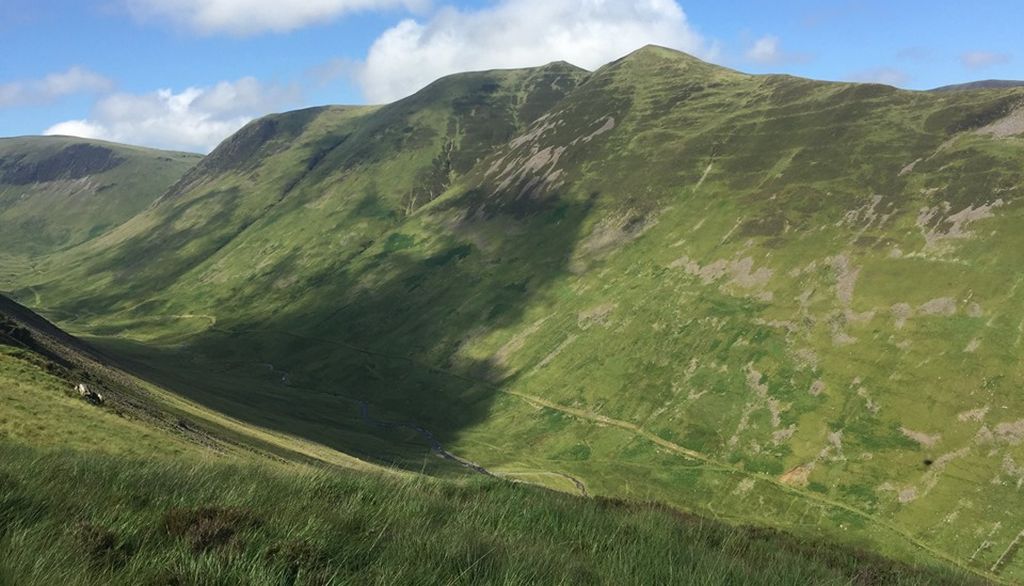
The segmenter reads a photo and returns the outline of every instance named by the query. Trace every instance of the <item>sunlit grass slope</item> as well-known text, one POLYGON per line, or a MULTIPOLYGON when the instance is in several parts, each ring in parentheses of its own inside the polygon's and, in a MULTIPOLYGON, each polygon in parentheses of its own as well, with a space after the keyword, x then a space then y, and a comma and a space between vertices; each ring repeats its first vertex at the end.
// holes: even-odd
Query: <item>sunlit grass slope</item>
POLYGON ((0 138, 0 255, 36 257, 76 245, 107 232, 142 211, 201 159, 200 155, 165 151, 71 137, 39 136, 39 137, 0 138))

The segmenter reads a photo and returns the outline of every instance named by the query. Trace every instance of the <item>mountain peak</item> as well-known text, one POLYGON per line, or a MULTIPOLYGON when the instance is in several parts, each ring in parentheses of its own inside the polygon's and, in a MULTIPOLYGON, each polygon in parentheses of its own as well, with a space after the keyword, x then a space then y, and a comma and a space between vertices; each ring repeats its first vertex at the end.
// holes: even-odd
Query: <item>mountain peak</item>
POLYGON ((707 62, 697 57, 682 51, 657 45, 648 44, 597 70, 617 76, 624 74, 640 82, 654 78, 687 76, 692 77, 697 76, 707 78, 733 79, 747 76, 733 70, 707 62))
POLYGON ((653 59, 670 59, 703 63, 704 61, 688 53, 678 50, 654 44, 648 44, 624 56, 620 61, 642 60, 653 59))
POLYGON ((546 64, 537 68, 539 70, 571 71, 578 72, 586 72, 587 70, 564 60, 558 60, 546 64))

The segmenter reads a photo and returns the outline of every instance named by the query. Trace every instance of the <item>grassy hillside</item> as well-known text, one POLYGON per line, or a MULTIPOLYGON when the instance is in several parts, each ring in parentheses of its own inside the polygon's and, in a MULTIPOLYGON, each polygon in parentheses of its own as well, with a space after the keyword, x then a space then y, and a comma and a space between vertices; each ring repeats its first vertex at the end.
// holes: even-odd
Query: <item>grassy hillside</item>
POLYGON ((0 254, 7 256, 36 256, 76 245, 107 232, 142 211, 202 158, 198 155, 163 151, 69 137, 42 136, 0 139, 0 243, 0 254))
POLYGON ((341 474, 266 465, 129 459, 91 453, 41 451, 0 441, 0 584, 158 584, 204 585, 225 584, 681 584, 708 585, 750 583, 788 585, 818 584, 905 585, 972 584, 970 579, 946 571, 909 568, 866 554, 764 531, 736 529, 649 506, 584 499, 491 480, 458 483, 417 478, 398 479, 366 474, 341 474))
POLYGON ((910 560, 940 559, 991 578, 1024 580, 1024 512, 1016 510, 1024 463, 1021 381, 1020 201, 1024 187, 1024 89, 919 94, 883 86, 827 83, 782 76, 747 76, 663 49, 647 48, 588 75, 561 63, 536 70, 468 74, 445 79, 406 100, 379 108, 327 108, 275 116, 253 123, 212 154, 158 204, 106 235, 50 258, 33 274, 19 273, 4 285, 48 315, 193 401, 246 422, 374 460, 421 469, 431 448, 420 428, 450 453, 501 475, 592 494, 657 500, 726 520, 780 527, 803 536, 835 539, 910 560))
POLYGON ((248 425, 185 400, 115 365, 110 356, 63 332, 33 312, 0 295, 0 427, 0 440, 44 448, 60 447, 136 457, 218 456, 240 461, 271 459, 313 463, 346 469, 381 471, 376 467, 349 456, 297 438, 248 425), (77 388, 82 384, 90 391, 84 395, 77 388))
POLYGON ((287 441, 256 434, 232 435, 208 421, 177 419, 172 426, 161 425, 169 407, 153 397, 125 396, 129 378, 115 379, 116 370, 90 370, 86 347, 0 297, 0 584, 272 584, 613 583, 729 584, 754 580, 766 584, 970 584, 972 579, 943 569, 913 568, 858 551, 795 539, 768 531, 732 527, 654 506, 620 501, 582 499, 492 479, 442 481, 370 468, 336 467, 293 450, 287 441), (104 399, 87 401, 72 390, 82 380, 104 399))

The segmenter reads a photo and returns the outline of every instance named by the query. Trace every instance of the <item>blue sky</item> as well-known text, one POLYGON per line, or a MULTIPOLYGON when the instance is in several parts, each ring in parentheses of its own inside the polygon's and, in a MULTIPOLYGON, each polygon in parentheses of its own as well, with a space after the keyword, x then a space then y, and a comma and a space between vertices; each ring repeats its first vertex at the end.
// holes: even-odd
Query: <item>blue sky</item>
POLYGON ((747 72, 782 72, 820 79, 882 82, 914 90, 986 78, 1024 79, 1024 3, 1019 0, 978 0, 974 2, 749 0, 720 1, 656 0, 208 0, 0 0, 0 136, 59 132, 161 147, 205 152, 251 118, 270 112, 319 104, 383 102, 405 95, 439 76, 460 70, 534 65, 564 59, 591 69, 650 42, 670 46, 747 72))

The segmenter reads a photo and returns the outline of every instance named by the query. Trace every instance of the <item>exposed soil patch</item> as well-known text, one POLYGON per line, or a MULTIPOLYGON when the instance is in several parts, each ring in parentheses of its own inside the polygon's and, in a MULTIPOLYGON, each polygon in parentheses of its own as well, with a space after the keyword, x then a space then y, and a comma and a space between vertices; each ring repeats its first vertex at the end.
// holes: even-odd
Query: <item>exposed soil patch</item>
POLYGON ((913 172, 917 164, 923 161, 923 159, 919 158, 902 168, 899 174, 900 177, 907 175, 913 172))
POLYGON ((755 479, 749 478, 745 478, 737 484, 736 488, 733 492, 734 495, 741 496, 746 494, 750 492, 755 487, 756 483, 755 479))
POLYGON ((993 431, 995 438, 1010 445, 1016 446, 1024 442, 1024 419, 1018 421, 998 424, 993 431))
POLYGON ((941 439, 941 435, 930 435, 925 433, 912 430, 905 427, 901 427, 900 430, 903 435, 913 440, 922 446, 930 448, 935 446, 941 439))
POLYGON ((690 275, 698 278, 706 285, 722 280, 727 278, 726 285, 748 290, 755 289, 761 289, 768 285, 774 274, 772 270, 766 267, 754 268, 754 259, 749 257, 733 260, 717 260, 707 265, 702 266, 696 261, 684 255, 671 263, 669 268, 682 268, 690 275))
POLYGON ((958 414, 957 417, 960 422, 981 422, 990 410, 990 407, 986 406, 985 407, 963 412, 958 414))
POLYGON ((918 308, 918 312, 927 316, 937 316, 950 317, 956 314, 957 310, 957 305, 954 299, 946 297, 934 299, 923 304, 918 308))
POLYGON ((908 320, 913 316, 914 310, 909 304, 905 303, 894 304, 890 309, 890 313, 895 319, 895 325, 896 329, 900 329, 904 328, 908 320))
POLYGON ((865 406, 870 413, 877 415, 880 410, 880 406, 871 396, 868 390, 864 387, 860 387, 857 391, 858 396, 865 400, 865 406))
POLYGON ((935 487, 941 478, 942 474, 949 465, 955 460, 969 456, 971 449, 970 447, 965 447, 953 452, 944 454, 930 464, 928 470, 923 479, 923 490, 921 496, 927 496, 935 487))
POLYGON ((816 397, 821 395, 825 391, 827 387, 824 381, 819 379, 813 382, 808 392, 812 395, 816 397))
POLYGON ((793 486, 803 487, 807 485, 811 474, 816 466, 816 461, 810 463, 801 465, 794 468, 781 475, 779 479, 782 483, 793 486))
POLYGON ((603 326, 609 324, 609 318, 617 307, 617 303, 605 303, 581 312, 578 315, 578 326, 585 330, 595 325, 603 326))
POLYGON ((907 487, 907 488, 900 490, 898 494, 898 499, 901 504, 907 504, 917 499, 918 495, 916 487, 907 487))
POLYGON ((839 255, 828 260, 836 274, 836 294, 837 298, 843 307, 850 307, 853 301, 855 286, 861 270, 852 266, 849 259, 846 255, 839 255))
MULTIPOLYGON (((763 374, 755 369, 752 364, 748 364, 746 368, 747 376, 746 380, 748 388, 754 393, 755 398, 746 404, 739 423, 733 435, 728 442, 729 447, 733 448, 738 444, 740 435, 749 428, 751 415, 759 409, 767 409, 771 417, 771 424, 773 431, 773 439, 781 426, 781 414, 789 410, 792 405, 783 403, 769 395, 769 386, 763 382, 763 374)), ((795 431, 794 427, 791 433, 789 429, 784 430, 779 441, 783 441, 795 431)))
MULTIPOLYGON (((655 226, 658 222, 657 216, 648 214, 642 215, 629 214, 606 220, 597 225, 583 242, 580 249, 584 256, 596 256, 610 252, 638 238, 655 226)), ((574 269, 581 269, 581 264, 578 259, 574 261, 574 269)))
POLYGON ((1004 200, 998 199, 988 204, 984 204, 977 207, 970 206, 958 212, 950 214, 951 210, 950 204, 944 202, 941 206, 923 208, 918 215, 917 224, 925 240, 925 251, 941 250, 945 244, 951 241, 971 238, 975 234, 968 229, 971 223, 994 217, 994 210, 1005 205, 1004 200))
POLYGON ((573 146, 579 143, 588 143, 595 138, 612 130, 616 127, 616 121, 614 117, 608 116, 605 120, 602 126, 587 136, 580 137, 572 141, 573 146))
POLYGON ((1013 136, 1024 134, 1024 105, 1007 116, 988 125, 977 130, 976 133, 989 135, 995 138, 1007 138, 1013 136))

